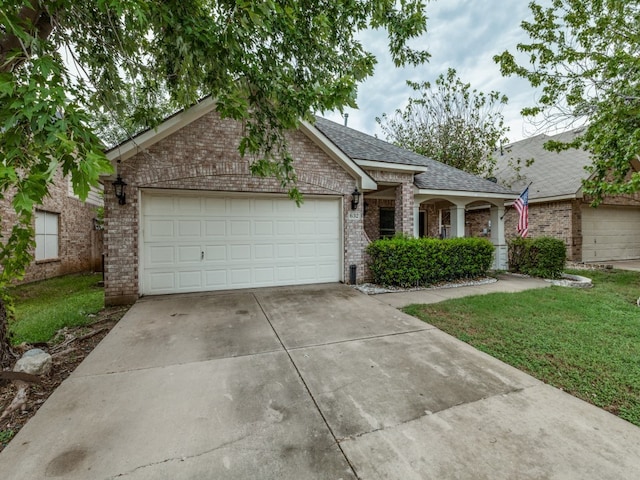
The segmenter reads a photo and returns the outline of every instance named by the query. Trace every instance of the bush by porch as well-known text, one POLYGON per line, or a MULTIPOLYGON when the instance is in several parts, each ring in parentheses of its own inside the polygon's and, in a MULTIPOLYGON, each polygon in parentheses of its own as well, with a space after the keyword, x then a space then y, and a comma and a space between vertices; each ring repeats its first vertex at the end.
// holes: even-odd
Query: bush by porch
POLYGON ((491 266, 494 252, 494 245, 486 238, 456 238, 443 240, 430 238, 410 238, 401 236, 390 239, 383 239, 372 242, 367 248, 370 272, 374 283, 383 285, 404 287, 427 286, 440 282, 484 276, 491 266))

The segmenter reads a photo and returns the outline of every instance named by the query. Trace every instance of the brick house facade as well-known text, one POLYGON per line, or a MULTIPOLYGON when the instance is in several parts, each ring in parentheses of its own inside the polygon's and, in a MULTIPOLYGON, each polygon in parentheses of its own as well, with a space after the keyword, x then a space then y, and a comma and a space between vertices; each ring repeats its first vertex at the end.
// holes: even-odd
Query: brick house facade
MULTIPOLYGON (((565 243, 568 260, 576 262, 592 262, 640 258, 640 194, 607 196, 597 209, 590 206, 592 199, 582 193, 582 181, 589 175, 584 168, 592 163, 588 153, 581 150, 569 150, 558 153, 545 151, 544 143, 550 140, 569 142, 582 133, 580 128, 551 137, 542 134, 504 147, 506 154, 498 158, 496 173, 498 181, 505 183, 513 183, 514 190, 521 191, 529 184, 529 238, 546 236, 560 239, 565 243), (513 166, 519 159, 521 165, 516 175, 513 166), (523 160, 534 160, 528 166, 523 160)), ((481 235, 488 225, 488 210, 479 209, 467 213, 470 235, 481 235)), ((512 208, 508 208, 505 215, 505 235, 507 239, 517 237, 517 214, 512 208)))
MULTIPOLYGON (((94 220, 97 216, 97 209, 102 205, 102 198, 94 190, 86 202, 80 201, 72 192, 68 179, 59 171, 49 189, 50 194, 45 198, 43 204, 36 207, 36 219, 34 225, 36 236, 35 260, 27 267, 25 276, 21 284, 73 273, 101 271, 103 243, 102 232, 95 229, 94 220), (51 252, 41 250, 43 238, 40 221, 45 218, 47 219, 52 228, 47 234, 49 245, 53 247, 51 252)), ((11 198, 8 197, 0 202, 2 236, 7 236, 18 218, 11 204, 11 198)))
MULTIPOLYGON (((254 177, 250 172, 250 159, 240 157, 237 147, 244 132, 240 123, 221 119, 214 110, 214 102, 209 99, 170 118, 155 131, 146 132, 106 153, 126 185, 126 204, 120 205, 111 188, 105 188, 105 296, 107 304, 131 303, 143 294, 157 294, 148 286, 158 279, 167 279, 167 288, 156 292, 171 293, 190 290, 182 280, 190 275, 198 283, 192 291, 237 288, 230 279, 242 261, 264 261, 256 252, 284 249, 277 234, 267 238, 273 245, 258 245, 259 232, 252 230, 241 242, 229 236, 234 223, 241 221, 226 210, 222 213, 211 213, 223 203, 226 208, 237 200, 255 209, 286 198, 286 191, 275 179, 254 177), (195 205, 209 205, 208 210, 193 206, 201 213, 187 217, 180 213, 167 213, 151 205, 165 202, 169 212, 186 197, 195 205), (180 225, 194 229, 193 238, 204 238, 188 245, 177 238, 180 225), (228 283, 209 288, 205 282, 217 275, 228 283), (189 268, 179 266, 178 255, 192 255, 189 268), (165 258, 172 264, 159 273, 149 265, 161 265, 165 258), (241 250, 250 255, 234 264, 233 253, 241 250), (164 227, 166 242, 155 243, 164 227), (202 233, 210 225, 220 225, 219 230, 202 233), (151 224, 151 210, 158 213, 151 224), (213 238, 226 235, 224 242, 213 238), (215 252, 226 257, 213 257, 215 252)), ((386 205, 392 212, 394 233, 415 234, 420 202, 416 203, 416 175, 427 172, 433 161, 413 154, 404 158, 397 156, 408 152, 367 136, 368 146, 352 137, 359 132, 319 119, 314 126, 304 122, 299 129, 288 134, 288 144, 294 160, 298 188, 304 196, 306 203, 338 207, 330 228, 338 227, 340 247, 334 262, 340 266, 332 281, 351 281, 353 272, 357 283, 367 279, 366 246, 374 237, 377 205, 386 205), (372 160, 349 151, 346 145, 356 145, 364 148, 363 156, 376 149, 384 157, 372 160), (364 195, 356 209, 351 208, 355 188, 364 195), (375 199, 376 193, 388 198, 375 199)), ((500 202, 513 197, 513 193, 478 178, 481 188, 496 189, 485 195, 500 202)), ((274 213, 258 216, 242 211, 255 230, 259 225, 272 223, 274 213)), ((301 221, 311 229, 317 220, 312 214, 301 221)), ((280 269, 274 253, 274 260, 263 271, 280 269)), ((265 285, 291 284, 291 279, 281 283, 275 277, 265 285)), ((246 269, 258 275, 256 266, 245 263, 246 269)), ((319 239, 314 251, 318 252, 324 248, 319 239)), ((105 186, 113 180, 105 177, 105 186)), ((315 283, 312 276, 306 283, 315 283)))

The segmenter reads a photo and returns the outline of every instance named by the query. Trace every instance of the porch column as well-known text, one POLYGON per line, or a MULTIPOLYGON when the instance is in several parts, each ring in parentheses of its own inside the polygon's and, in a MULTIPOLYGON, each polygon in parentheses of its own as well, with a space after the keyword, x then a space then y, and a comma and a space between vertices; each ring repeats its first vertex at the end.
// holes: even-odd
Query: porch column
POLYGON ((508 258, 506 240, 505 241, 504 206, 501 206, 491 206, 490 210, 491 228, 491 240, 495 249, 494 261, 493 268, 497 270, 508 270, 508 258))
POLYGON ((414 200, 413 215, 413 220, 414 224, 413 226, 414 234, 414 238, 419 238, 420 236, 419 227, 420 229, 420 204, 421 202, 417 200, 414 200))
POLYGON ((395 230, 396 234, 402 234, 410 236, 414 235, 414 208, 414 188, 412 183, 402 183, 396 187, 395 191, 396 195, 395 202, 395 230))
POLYGON ((465 207, 463 206, 456 205, 450 208, 451 222, 451 238, 461 238, 465 236, 465 207))

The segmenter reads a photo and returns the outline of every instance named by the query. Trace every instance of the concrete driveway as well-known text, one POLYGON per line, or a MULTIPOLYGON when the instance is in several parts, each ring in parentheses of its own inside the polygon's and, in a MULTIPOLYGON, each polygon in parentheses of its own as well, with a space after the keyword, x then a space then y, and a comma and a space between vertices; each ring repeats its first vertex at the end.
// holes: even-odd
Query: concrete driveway
POLYGON ((72 479, 293 479, 637 479, 640 471, 640 428, 542 383, 373 298, 342 285, 332 284, 148 298, 139 301, 0 455, 0 471, 2 480, 59 478, 72 479))

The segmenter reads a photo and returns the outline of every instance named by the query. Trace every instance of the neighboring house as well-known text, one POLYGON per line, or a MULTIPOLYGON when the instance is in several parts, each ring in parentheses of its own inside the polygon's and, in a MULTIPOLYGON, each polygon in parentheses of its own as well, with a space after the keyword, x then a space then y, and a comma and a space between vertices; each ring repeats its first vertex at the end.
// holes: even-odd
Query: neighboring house
POLYGON ((447 236, 465 236, 465 211, 477 204, 492 205, 490 214, 495 226, 490 235, 496 247, 496 267, 506 268, 506 251, 502 217, 505 202, 517 197, 508 189, 324 119, 318 119, 315 125, 304 122, 299 129, 288 134, 289 149, 293 155, 298 187, 305 199, 299 209, 276 179, 251 176, 249 168, 250 158, 241 158, 236 148, 243 133, 242 123, 220 119, 210 98, 169 118, 155 130, 144 132, 106 153, 126 185, 126 203, 120 204, 111 185, 116 177, 105 178, 105 299, 107 304, 130 303, 142 295, 150 295, 327 282, 361 282, 367 278, 365 248, 372 239, 399 233, 414 235, 445 232, 447 236))
MULTIPOLYGON (((42 205, 36 206, 34 218, 35 242, 34 260, 27 268, 23 283, 35 281, 72 273, 101 270, 102 246, 102 232, 96 229, 97 208, 103 206, 102 194, 93 188, 86 202, 82 202, 73 192, 70 180, 58 172, 42 205)), ((3 236, 8 236, 17 218, 9 198, 0 201, 1 231, 3 236)))
MULTIPOLYGON (((582 181, 590 175, 584 168, 592 163, 587 151, 572 149, 558 153, 545 150, 542 145, 550 140, 569 142, 582 133, 581 128, 553 136, 540 135, 516 142, 504 148, 503 153, 498 159, 496 174, 498 181, 520 192, 530 183, 529 194, 529 237, 549 236, 563 240, 567 247, 567 258, 576 262, 597 262, 640 258, 640 195, 621 195, 606 197, 598 208, 590 207, 591 199, 582 193, 582 181), (513 167, 519 159, 521 167, 517 173, 513 167), (527 161, 532 159, 533 163, 527 166, 527 161)), ((470 234, 477 235, 487 228, 489 220, 487 211, 478 210, 469 216, 470 234)), ((505 217, 507 238, 516 237, 517 214, 514 209, 509 209, 505 217)), ((637 171, 638 164, 633 164, 637 171)))

